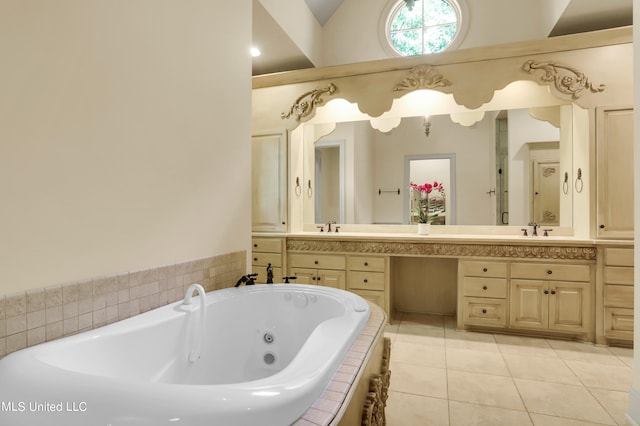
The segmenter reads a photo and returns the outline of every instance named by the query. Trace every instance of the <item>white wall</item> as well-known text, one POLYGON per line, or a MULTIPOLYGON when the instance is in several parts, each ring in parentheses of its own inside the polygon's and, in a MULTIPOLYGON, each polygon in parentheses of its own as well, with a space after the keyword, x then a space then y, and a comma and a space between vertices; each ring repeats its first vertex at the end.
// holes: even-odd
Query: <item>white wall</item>
MULTIPOLYGON (((640 341, 640 268, 635 267, 634 270, 634 345, 636 349, 634 353, 633 376, 633 385, 629 397, 629 418, 633 421, 635 425, 640 425, 640 352, 637 348, 640 341)), ((636 172, 634 178, 634 191, 635 195, 634 206, 634 213, 635 217, 634 226, 634 242, 637 246, 640 242, 640 173, 636 172)), ((637 31, 633 31, 633 37, 634 69, 633 73, 635 81, 640 81, 640 35, 637 31)), ((636 84, 634 87, 634 126, 636 129, 640 128, 640 85, 636 84)), ((634 132, 634 170, 640 170, 640 132, 634 132)), ((640 0, 633 0, 633 10, 634 28, 640 21, 640 0)), ((634 250, 634 265, 640 265, 640 250, 634 250)))
MULTIPOLYGON (((568 0, 458 0, 465 3, 470 16, 466 36, 460 45, 460 49, 506 43, 525 40, 539 39, 547 37, 557 19, 568 3, 568 0)), ((380 30, 382 17, 386 17, 386 12, 396 0, 345 0, 335 13, 322 29, 323 66, 389 58, 390 54, 383 48, 383 38, 380 30)))
POLYGON ((250 81, 251 1, 217 2, 202 0, 55 1, 5 0, 0 3, 0 94, 0 294, 135 270, 241 250, 250 250, 250 81))

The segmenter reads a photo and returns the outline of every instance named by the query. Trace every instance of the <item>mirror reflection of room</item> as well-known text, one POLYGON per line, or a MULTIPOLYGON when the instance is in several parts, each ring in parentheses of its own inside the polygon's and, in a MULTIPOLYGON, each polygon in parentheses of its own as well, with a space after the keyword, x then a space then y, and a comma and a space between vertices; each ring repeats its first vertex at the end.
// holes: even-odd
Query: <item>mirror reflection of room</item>
POLYGON ((404 117, 397 127, 385 132, 374 129, 368 121, 337 122, 334 130, 319 138, 315 144, 315 162, 306 162, 315 165, 316 190, 315 223, 400 224, 416 224, 414 195, 409 183, 424 184, 436 181, 445 183, 445 212, 432 221, 434 225, 525 225, 532 222, 547 226, 571 226, 571 193, 562 193, 562 174, 572 168, 571 105, 527 108, 484 112, 483 118, 460 123, 460 114, 404 117), (435 158, 448 157, 452 175, 439 171, 435 158), (412 169, 417 167, 421 158, 425 160, 419 173, 412 169), (434 158, 433 166, 425 166, 429 158, 434 158))

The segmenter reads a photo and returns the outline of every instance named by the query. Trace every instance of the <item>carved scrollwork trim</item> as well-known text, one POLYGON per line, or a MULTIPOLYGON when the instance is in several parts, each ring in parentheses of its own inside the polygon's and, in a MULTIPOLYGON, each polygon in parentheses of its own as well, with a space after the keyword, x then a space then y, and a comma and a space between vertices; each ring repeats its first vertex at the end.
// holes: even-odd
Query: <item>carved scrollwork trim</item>
POLYGON ((538 70, 545 71, 540 80, 548 84, 553 83, 556 89, 561 93, 566 95, 570 95, 573 100, 579 99, 585 89, 587 89, 593 93, 598 93, 604 91, 606 86, 603 83, 596 87, 585 74, 574 68, 569 66, 547 62, 536 62, 532 60, 528 60, 523 66, 523 70, 531 74, 538 70))
POLYGON ((316 106, 321 105, 324 101, 321 96, 325 94, 330 95, 336 93, 337 87, 331 82, 327 87, 319 89, 315 89, 305 93, 298 97, 290 108, 288 112, 281 112, 281 118, 284 119, 294 117, 296 121, 300 121, 301 119, 310 115, 314 111, 316 106))
POLYGON ((422 64, 412 68, 409 72, 409 75, 394 87, 393 91, 409 91, 421 89, 432 89, 438 87, 450 86, 452 83, 448 80, 431 66, 426 64, 422 64))
POLYGON ((472 244, 396 242, 370 241, 340 241, 287 239, 287 250, 296 251, 312 251, 333 252, 410 255, 444 257, 457 257, 476 256, 505 258, 575 260, 596 261, 596 248, 584 246, 554 246, 532 245, 499 244, 472 244))

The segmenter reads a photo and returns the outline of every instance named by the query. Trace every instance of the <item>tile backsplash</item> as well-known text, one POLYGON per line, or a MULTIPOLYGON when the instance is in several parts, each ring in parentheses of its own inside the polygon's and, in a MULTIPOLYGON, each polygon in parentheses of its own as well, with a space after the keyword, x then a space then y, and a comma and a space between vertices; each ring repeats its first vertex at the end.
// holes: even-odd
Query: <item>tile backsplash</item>
POLYGON ((233 286, 239 277, 246 273, 246 251, 232 253, 108 277, 102 277, 75 283, 67 283, 0 296, 0 358, 12 352, 44 342, 75 334, 112 323, 182 299, 189 284, 200 283, 207 292, 233 286))

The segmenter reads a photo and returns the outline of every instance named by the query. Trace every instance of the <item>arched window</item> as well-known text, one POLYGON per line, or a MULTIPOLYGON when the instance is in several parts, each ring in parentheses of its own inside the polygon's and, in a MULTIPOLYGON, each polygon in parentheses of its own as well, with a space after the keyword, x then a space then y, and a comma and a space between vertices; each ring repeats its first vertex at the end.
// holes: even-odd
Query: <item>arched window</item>
POLYGON ((410 56, 440 52, 448 48, 460 36, 462 18, 459 3, 454 0, 403 0, 398 2, 392 7, 387 19, 387 26, 386 30, 387 40, 395 52, 403 56, 410 56))

